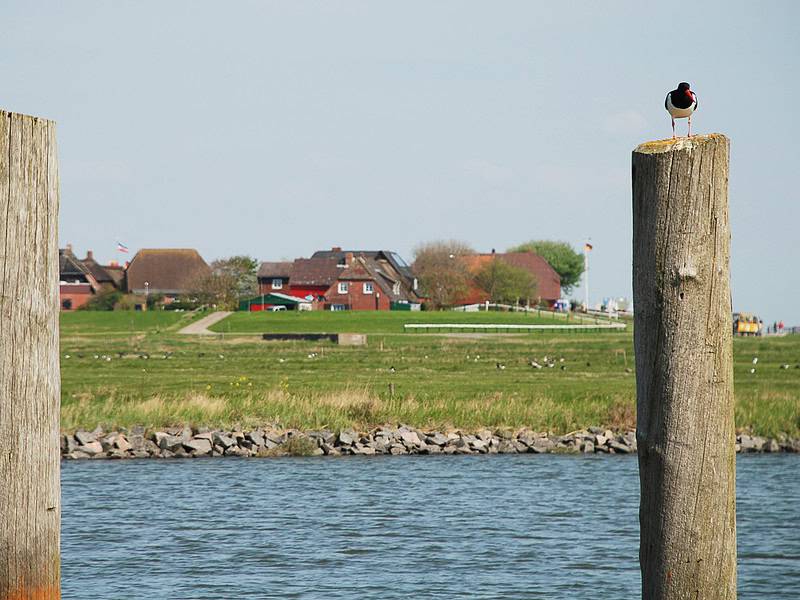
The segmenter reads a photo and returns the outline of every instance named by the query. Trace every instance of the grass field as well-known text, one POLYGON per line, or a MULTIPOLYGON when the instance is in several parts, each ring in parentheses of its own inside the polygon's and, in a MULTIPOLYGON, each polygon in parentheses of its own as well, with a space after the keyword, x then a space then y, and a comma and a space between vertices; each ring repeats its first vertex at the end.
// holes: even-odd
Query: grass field
POLYGON ((149 312, 129 311, 75 311, 61 313, 60 320, 61 336, 68 338, 74 336, 139 333, 157 333, 175 330, 189 323, 198 316, 192 313, 169 311, 153 311, 149 312))
POLYGON ((414 323, 522 324, 564 324, 568 322, 563 318, 551 316, 545 313, 473 312, 467 313, 461 312, 395 311, 373 312, 351 311, 328 312, 322 311, 287 311, 283 312, 238 312, 212 327, 213 331, 228 333, 256 334, 261 333, 357 333, 376 334, 403 333, 403 325, 414 323))
MULTIPOLYGON (((631 428, 635 419, 632 333, 439 335, 400 333, 404 318, 473 318, 484 318, 485 314, 431 313, 312 313, 306 322, 309 331, 356 331, 369 333, 369 347, 341 347, 325 342, 265 342, 251 335, 186 336, 175 333, 192 316, 167 313, 76 313, 62 315, 62 425, 65 429, 141 425, 153 427, 184 423, 222 427, 274 424, 302 428, 367 427, 392 421, 437 428, 522 427, 566 433, 592 424, 631 428), (533 369, 528 361, 545 359, 556 359, 554 368, 533 369)), ((736 340, 734 347, 737 427, 763 435, 800 435, 800 359, 800 336, 736 340), (752 357, 759 356, 757 373, 750 375, 752 357)), ((230 332, 262 332, 264 323, 288 328, 270 331, 302 331, 290 314, 232 315, 230 332)), ((537 319, 525 316, 489 313, 493 317, 537 319)))

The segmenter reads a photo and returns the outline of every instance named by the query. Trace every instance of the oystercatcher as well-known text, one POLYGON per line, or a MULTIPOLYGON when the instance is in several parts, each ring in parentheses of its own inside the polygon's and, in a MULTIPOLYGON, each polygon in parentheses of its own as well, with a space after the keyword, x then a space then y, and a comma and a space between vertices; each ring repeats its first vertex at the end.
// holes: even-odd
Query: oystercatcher
POLYGON ((691 117, 698 105, 697 96, 690 88, 690 84, 685 82, 680 82, 677 89, 668 93, 665 99, 665 108, 670 114, 672 119, 673 139, 675 138, 675 118, 688 118, 688 137, 691 137, 691 117))

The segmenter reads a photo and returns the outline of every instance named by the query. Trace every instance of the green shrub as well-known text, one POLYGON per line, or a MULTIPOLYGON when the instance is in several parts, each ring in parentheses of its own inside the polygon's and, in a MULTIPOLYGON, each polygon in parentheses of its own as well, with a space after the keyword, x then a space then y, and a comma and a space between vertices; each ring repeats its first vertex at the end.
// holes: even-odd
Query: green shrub
POLYGON ((79 308, 82 310, 87 310, 110 311, 114 310, 116 304, 119 302, 123 295, 119 290, 112 290, 94 296, 85 304, 79 308))

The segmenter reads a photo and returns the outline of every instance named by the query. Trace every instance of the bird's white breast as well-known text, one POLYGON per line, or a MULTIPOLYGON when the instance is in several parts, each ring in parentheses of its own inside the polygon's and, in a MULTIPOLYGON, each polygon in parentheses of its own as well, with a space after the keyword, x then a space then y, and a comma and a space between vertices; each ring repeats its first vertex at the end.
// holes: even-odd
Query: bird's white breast
POLYGON ((668 111, 673 118, 686 118, 692 115, 697 105, 696 98, 694 101, 688 108, 679 108, 674 106, 671 99, 671 94, 667 94, 666 101, 666 106, 668 111))

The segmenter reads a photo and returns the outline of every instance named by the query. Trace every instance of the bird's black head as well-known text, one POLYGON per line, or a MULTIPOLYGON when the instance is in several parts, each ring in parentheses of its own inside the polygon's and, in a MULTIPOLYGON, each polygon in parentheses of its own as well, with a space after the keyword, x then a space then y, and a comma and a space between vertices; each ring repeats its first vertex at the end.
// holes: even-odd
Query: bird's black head
POLYGON ((690 84, 686 82, 680 82, 678 86, 678 91, 683 92, 690 90, 690 84))

